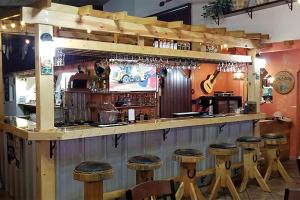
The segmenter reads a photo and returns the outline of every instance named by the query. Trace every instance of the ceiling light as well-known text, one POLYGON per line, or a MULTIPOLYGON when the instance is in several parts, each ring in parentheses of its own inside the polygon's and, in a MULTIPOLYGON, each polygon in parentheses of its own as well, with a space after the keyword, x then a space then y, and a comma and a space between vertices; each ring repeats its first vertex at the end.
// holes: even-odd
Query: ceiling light
POLYGON ((20 22, 21 26, 25 26, 25 22, 23 21, 20 22))
POLYGON ((16 24, 14 23, 12 23, 10 24, 11 28, 15 28, 16 26, 16 24))
POLYGON ((30 44, 30 40, 28 39, 26 39, 25 42, 26 44, 30 44))
POLYGON ((1 27, 4 31, 6 29, 6 25, 2 24, 4 25, 1 25, 1 27))
POLYGON ((87 33, 90 34, 91 32, 90 28, 89 30, 88 28, 87 33))

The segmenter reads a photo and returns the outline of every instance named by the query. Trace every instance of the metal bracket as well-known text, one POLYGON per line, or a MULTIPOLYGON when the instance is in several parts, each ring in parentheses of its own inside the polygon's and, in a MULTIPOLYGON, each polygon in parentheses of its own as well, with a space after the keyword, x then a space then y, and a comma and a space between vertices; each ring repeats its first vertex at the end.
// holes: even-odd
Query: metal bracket
POLYGON ((163 140, 164 142, 167 138, 167 136, 171 129, 169 127, 168 129, 164 129, 163 132, 163 140))
POLYGON ((56 146, 56 141, 50 141, 50 158, 52 159, 54 155, 54 150, 56 146))
POLYGON ((293 6, 294 0, 286 0, 287 3, 290 10, 293 11, 293 6))
POLYGON ((247 9, 247 13, 251 20, 252 18, 253 20, 253 9, 251 8, 249 9, 247 9))
POLYGON ((220 16, 218 14, 214 20, 215 22, 219 27, 220 23, 220 16))
POLYGON ((228 124, 224 123, 223 124, 219 124, 219 133, 223 132, 224 127, 228 124))
POLYGON ((119 140, 121 139, 122 135, 120 135, 122 134, 118 135, 117 134, 113 136, 115 137, 114 140, 114 144, 115 148, 117 148, 119 144, 119 140))
POLYGON ((253 129, 255 129, 256 125, 259 121, 260 120, 253 120, 252 124, 253 122, 253 129))

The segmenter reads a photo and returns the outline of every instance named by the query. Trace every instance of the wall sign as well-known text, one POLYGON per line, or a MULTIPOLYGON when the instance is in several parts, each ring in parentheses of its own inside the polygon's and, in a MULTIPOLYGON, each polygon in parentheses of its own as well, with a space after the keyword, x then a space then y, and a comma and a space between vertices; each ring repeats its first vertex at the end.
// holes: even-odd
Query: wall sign
POLYGON ((273 87, 278 93, 282 94, 286 94, 290 93, 293 89, 295 84, 295 80, 293 75, 290 72, 286 71, 281 71, 277 73, 274 78, 273 87))

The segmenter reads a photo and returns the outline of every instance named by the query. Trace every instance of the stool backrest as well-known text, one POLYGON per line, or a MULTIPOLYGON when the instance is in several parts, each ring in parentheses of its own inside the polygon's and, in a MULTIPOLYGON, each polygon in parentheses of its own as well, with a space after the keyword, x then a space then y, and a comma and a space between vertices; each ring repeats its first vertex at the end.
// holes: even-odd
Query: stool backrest
POLYGON ((159 180, 157 181, 151 181, 140 184, 127 191, 126 194, 127 200, 141 200, 152 197, 152 196, 157 198, 155 199, 167 199, 176 200, 175 195, 176 191, 175 190, 174 181, 172 180, 159 180))

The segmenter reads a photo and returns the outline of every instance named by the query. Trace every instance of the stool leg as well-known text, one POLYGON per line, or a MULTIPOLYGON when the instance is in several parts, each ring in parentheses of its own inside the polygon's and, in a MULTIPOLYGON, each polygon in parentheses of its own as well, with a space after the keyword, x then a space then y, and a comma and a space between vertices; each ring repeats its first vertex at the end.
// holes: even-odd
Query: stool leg
MULTIPOLYGON (((227 187, 229 190, 234 200, 240 200, 240 199, 235 187, 232 182, 231 177, 231 164, 230 157, 232 157, 227 155, 225 156, 218 156, 217 154, 216 159, 216 175, 217 179, 216 179, 217 181, 219 177, 220 179, 220 187, 227 187)), ((214 191, 214 195, 212 192, 211 196, 213 197, 218 191, 214 191)), ((216 183, 214 184, 219 184, 216 180, 216 183)), ((217 185, 216 188, 218 188, 217 185)), ((215 187, 214 188, 215 190, 215 187)))
POLYGON ((255 177, 258 183, 263 190, 267 192, 271 192, 271 190, 261 175, 257 168, 258 167, 254 168, 255 177))
POLYGON ((244 164, 244 176, 240 187, 239 192, 241 192, 245 191, 249 178, 249 172, 246 168, 245 170, 246 166, 244 164))
POLYGON ((221 185, 221 178, 222 177, 218 176, 215 181, 212 189, 211 194, 209 198, 209 200, 215 200, 217 197, 217 195, 221 185))
POLYGON ((103 200, 103 181, 98 181, 100 182, 85 182, 84 185, 84 200, 103 200))
POLYGON ((278 159, 276 159, 277 167, 279 172, 285 181, 285 182, 290 183, 294 183, 295 181, 290 177, 285 169, 282 164, 280 160, 278 159))
POLYGON ((154 178, 154 171, 152 170, 145 171, 137 170, 136 173, 136 184, 144 183, 145 182, 152 181, 154 178))
POLYGON ((186 198, 191 197, 192 199, 199 200, 203 200, 205 199, 202 193, 199 189, 196 183, 196 163, 180 163, 180 181, 183 182, 184 182, 184 195, 182 195, 186 198))
POLYGON ((260 174, 257 168, 257 165, 258 157, 255 149, 251 150, 244 150, 243 158, 244 162, 244 177, 239 191, 241 192, 245 191, 249 178, 251 179, 255 178, 260 186, 264 191, 271 192, 270 188, 268 186, 260 174))
POLYGON ((268 165, 268 167, 264 178, 265 182, 267 182, 273 170, 274 171, 279 171, 279 172, 283 178, 287 183, 293 183, 295 182, 288 174, 284 168, 280 160, 280 151, 278 146, 274 146, 268 145, 270 146, 267 146, 268 165))
POLYGON ((228 173, 227 176, 227 180, 226 184, 232 196, 233 200, 240 200, 240 198, 232 181, 230 176, 229 175, 228 173))

